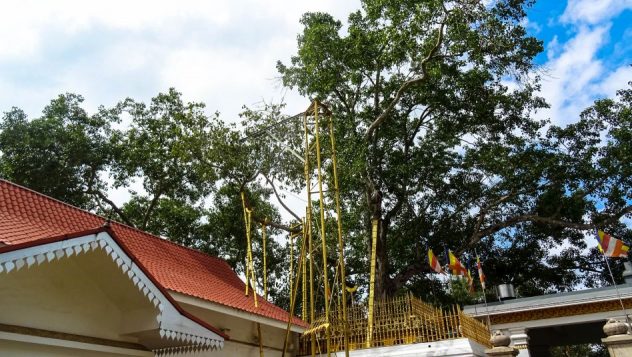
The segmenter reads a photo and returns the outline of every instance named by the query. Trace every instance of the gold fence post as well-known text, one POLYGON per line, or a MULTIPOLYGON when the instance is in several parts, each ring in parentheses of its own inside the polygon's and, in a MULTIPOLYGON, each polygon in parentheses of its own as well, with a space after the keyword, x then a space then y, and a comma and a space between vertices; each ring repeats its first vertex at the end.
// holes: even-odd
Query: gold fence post
POLYGON ((366 343, 366 347, 368 348, 372 347, 374 310, 375 288, 376 255, 377 245, 378 218, 372 218, 372 239, 371 252, 370 275, 370 287, 369 291, 368 312, 368 321, 366 343))

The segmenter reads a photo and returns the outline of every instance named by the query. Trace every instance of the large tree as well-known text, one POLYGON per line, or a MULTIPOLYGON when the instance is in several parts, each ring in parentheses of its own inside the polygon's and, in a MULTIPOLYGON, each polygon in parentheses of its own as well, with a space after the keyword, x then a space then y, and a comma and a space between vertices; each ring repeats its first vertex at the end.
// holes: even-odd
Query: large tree
MULTIPOLYGON (((580 283, 593 287, 604 282, 603 267, 597 251, 584 253, 586 234, 598 227, 630 242, 632 233, 620 219, 632 214, 632 92, 628 89, 618 92, 618 98, 599 100, 571 125, 560 127, 533 119, 535 111, 547 106, 537 95, 538 81, 532 58, 542 50, 541 42, 528 36, 522 25, 529 1, 501 0, 486 2, 467 0, 364 0, 361 9, 351 14, 345 24, 324 13, 304 14, 297 53, 288 64, 277 64, 283 83, 327 105, 333 114, 338 155, 348 276, 354 285, 367 286, 370 220, 374 217, 381 221, 378 245, 378 295, 391 295, 405 289, 441 301, 449 298, 429 271, 425 255, 428 247, 440 252, 449 247, 465 258, 477 250, 485 260, 489 282, 514 282, 522 295, 569 289, 580 283)), ((55 98, 40 117, 30 120, 17 108, 5 114, 0 125, 0 176, 72 203, 224 258, 237 270, 243 272, 246 248, 241 197, 243 192, 257 228, 254 237, 255 260, 261 258, 260 224, 266 224, 272 235, 291 230, 292 222, 283 222, 270 200, 284 202, 283 189, 301 192, 305 185, 301 158, 304 143, 302 117, 285 117, 280 106, 244 110, 242 126, 224 124, 217 115, 206 115, 203 103, 185 103, 178 92, 170 89, 147 104, 129 99, 91 115, 81 108, 82 97, 70 94, 55 98), (112 188, 131 189, 136 181, 144 187, 118 206, 109 194, 112 188)), ((277 302, 287 303, 282 270, 289 265, 281 246, 270 239, 268 261, 276 290, 271 292, 277 302)), ((331 277, 336 267, 336 239, 329 239, 331 277)), ((324 160, 325 185, 332 188, 332 160, 324 160)), ((328 219, 326 229, 334 238, 336 226, 328 219)), ((295 222, 302 212, 289 212, 295 222)), ((329 140, 327 131, 322 131, 323 142, 329 140)))
POLYGON ((5 113, 0 124, 0 176, 66 202, 83 208, 94 209, 98 203, 93 196, 85 193, 89 190, 102 191, 107 185, 100 174, 106 169, 112 158, 112 151, 108 141, 112 132, 111 124, 117 121, 118 116, 115 110, 109 110, 101 107, 95 115, 89 115, 82 107, 83 97, 73 94, 63 94, 54 99, 44 109, 41 117, 29 121, 27 115, 20 109, 14 108, 5 113))
MULTIPOLYGON (((223 258, 238 272, 243 272, 246 251, 245 228, 239 190, 246 190, 251 204, 257 206, 257 218, 269 220, 267 250, 267 262, 271 297, 282 303, 288 300, 283 297, 287 264, 283 259, 285 252, 273 238, 280 233, 273 225, 280 220, 276 208, 268 202, 273 192, 249 178, 254 174, 246 163, 252 149, 241 144, 242 133, 233 126, 225 125, 216 114, 207 115, 204 103, 183 101, 179 92, 172 89, 157 95, 147 104, 127 98, 112 108, 99 108, 95 114, 90 114, 82 107, 83 97, 73 94, 59 95, 45 108, 41 117, 30 119, 17 107, 4 114, 0 123, 0 176, 73 205, 99 213, 110 218, 177 242, 223 258), (128 199, 112 196, 114 191, 127 192, 128 199)), ((253 246, 257 267, 262 266, 261 226, 257 222, 253 230, 253 246)))
MULTIPOLYGON (((309 97, 327 103, 334 113, 339 160, 343 165, 341 182, 350 246, 351 273, 366 273, 369 219, 374 215, 380 219, 377 267, 377 295, 390 295, 405 287, 423 293, 428 283, 425 254, 427 247, 440 251, 450 248, 460 254, 477 250, 500 268, 514 249, 514 266, 504 272, 498 269, 498 279, 514 280, 529 287, 522 290, 527 294, 575 286, 581 266, 569 265, 583 245, 584 234, 595 227, 614 229, 620 217, 630 214, 629 153, 622 149, 628 145, 617 137, 629 132, 629 125, 613 119, 607 124, 590 116, 608 116, 619 104, 598 103, 599 112, 587 111, 578 124, 561 129, 533 119, 533 113, 547 104, 537 96, 538 84, 533 58, 542 50, 541 42, 527 35, 524 28, 525 8, 531 1, 458 1, 364 0, 361 9, 349 15, 346 26, 326 13, 307 13, 300 19, 305 28, 298 38, 298 51, 289 64, 277 64, 284 84, 309 97), (527 262, 546 274, 539 278, 518 269, 527 262), (550 247, 570 242, 571 247, 555 257, 549 257, 550 247), (600 134, 605 130, 612 135, 603 148, 600 134)), ((288 140, 288 147, 296 142, 288 125, 276 127, 288 140)), ((294 170, 285 176, 299 178, 294 170)))

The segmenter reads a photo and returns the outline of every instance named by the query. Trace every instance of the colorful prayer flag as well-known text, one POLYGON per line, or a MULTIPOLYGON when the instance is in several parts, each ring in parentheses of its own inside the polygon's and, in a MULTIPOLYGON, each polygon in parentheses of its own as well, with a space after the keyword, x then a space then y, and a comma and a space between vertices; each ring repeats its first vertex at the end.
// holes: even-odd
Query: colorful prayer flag
POLYGON ((608 234, 601 230, 597 230, 596 238, 597 238, 600 251, 607 257, 621 257, 628 258, 628 253, 629 247, 622 242, 622 241, 612 237, 608 234))
POLYGON ((453 276, 454 275, 465 276, 467 275, 467 270, 465 267, 450 250, 449 252, 449 267, 452 271, 453 276))
POLYGON ((428 251, 428 258, 431 269, 438 273, 444 273, 444 272, 437 258, 434 254, 431 248, 428 251))
POLYGON ((470 293, 474 293, 475 292, 474 283, 470 270, 468 268, 467 273, 467 278, 469 290, 470 293))
POLYGON ((477 254, 477 256, 476 260, 478 273, 480 282, 483 290, 485 290, 486 286, 485 285, 486 278, 484 273, 482 269, 482 262, 481 264, 480 259, 477 254))

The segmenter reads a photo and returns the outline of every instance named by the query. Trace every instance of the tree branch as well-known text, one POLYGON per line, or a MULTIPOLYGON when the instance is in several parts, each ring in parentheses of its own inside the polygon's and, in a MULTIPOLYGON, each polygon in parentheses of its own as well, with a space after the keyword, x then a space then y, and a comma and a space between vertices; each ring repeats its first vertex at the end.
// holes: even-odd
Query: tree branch
POLYGON ((162 194, 162 183, 159 183, 159 188, 157 192, 154 196, 143 216, 143 219, 141 225, 141 229, 145 230, 151 214, 158 202, 162 194))
MULTIPOLYGON (((626 207, 620 211, 604 219, 589 223, 579 223, 560 220, 549 217, 543 217, 531 214, 521 215, 513 217, 493 225, 474 233, 467 245, 467 247, 471 247, 479 242, 483 238, 501 230, 519 223, 528 222, 535 222, 553 225, 580 230, 592 230, 616 221, 626 214, 632 213, 632 205, 626 207)), ((459 249, 459 253, 463 252, 459 249)))
POLYGON ((420 259, 416 259, 415 263, 409 265, 404 269, 395 275, 393 279, 392 278, 392 283, 395 289, 399 289, 409 280, 413 277, 422 273, 430 272, 429 266, 424 262, 427 260, 420 259), (420 263, 423 261, 424 263, 420 263))
MULTIPOLYGON (((291 233, 296 233, 301 232, 301 227, 292 227, 279 223, 274 222, 269 220, 265 217, 261 217, 255 214, 255 212, 246 196, 245 204, 247 208, 252 210, 251 217, 253 220, 261 224, 269 226, 275 228, 284 230, 291 233)), ((240 191, 245 193, 244 188, 245 184, 241 186, 240 191)))
POLYGON ((122 211, 119 207, 104 194, 101 191, 97 190, 89 190, 85 193, 95 195, 105 202, 114 210, 124 223, 132 227, 136 227, 135 226, 132 222, 122 211))
POLYGON ((441 46, 442 42, 443 42, 446 19, 440 24, 439 33, 437 37, 437 41, 428 54, 420 63, 421 71, 421 76, 407 81, 402 84, 389 104, 367 129, 365 137, 367 139, 373 136, 376 129, 382 124, 393 109, 399 102, 404 93, 412 86, 426 81, 428 77, 427 70, 427 65, 429 61, 433 59, 441 46))
POLYGON ((267 175, 263 174, 262 175, 271 186, 276 197, 280 205, 298 221, 301 222, 302 220, 299 216, 290 209, 283 201, 278 193, 276 188, 273 182, 267 175))
POLYGON ((298 233, 302 230, 300 226, 295 227, 291 227, 280 223, 274 222, 256 215, 253 213, 251 216, 253 220, 261 224, 271 227, 279 229, 284 230, 290 233, 298 233))
POLYGON ((425 108, 424 109, 422 113, 419 117, 417 124, 411 132, 407 139, 406 138, 405 146, 408 147, 412 146, 414 142, 414 140, 417 134, 426 121, 424 120, 432 113, 433 109, 429 106, 425 108))

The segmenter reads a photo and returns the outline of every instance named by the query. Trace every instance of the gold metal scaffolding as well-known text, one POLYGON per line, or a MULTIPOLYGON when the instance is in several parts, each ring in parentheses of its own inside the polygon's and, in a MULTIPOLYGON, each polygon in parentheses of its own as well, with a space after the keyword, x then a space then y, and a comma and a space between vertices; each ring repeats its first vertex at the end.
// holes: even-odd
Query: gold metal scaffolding
MULTIPOLYGON (((326 337, 330 335, 328 323, 331 313, 334 292, 339 293, 335 309, 337 313, 336 321, 343 321, 343 346, 348 346, 347 330, 344 323, 347 319, 346 276, 344 258, 344 242, 341 219, 340 190, 338 178, 338 168, 333 117, 331 112, 324 104, 314 100, 303 114, 304 144, 304 172, 307 191, 307 201, 306 214, 300 230, 295 225, 289 238, 290 260, 289 278, 290 310, 283 355, 287 352, 289 333, 296 306, 296 299, 299 287, 302 291, 301 308, 301 317, 312 324, 315 320, 316 298, 324 302, 324 324, 320 327, 325 330, 326 337), (330 261, 327 242, 328 222, 327 217, 335 219, 337 236, 337 253, 334 280, 329 277, 330 261), (318 217, 314 217, 312 195, 318 193, 318 217), (329 135, 329 149, 322 146, 321 137, 329 135), (295 262, 294 245, 300 243, 301 248, 295 262), (326 168, 333 175, 328 179, 323 175, 326 168), (317 190, 313 192, 312 180, 317 179, 317 190), (320 239, 320 263, 317 257, 318 241, 320 239), (321 265, 323 269, 318 269, 315 264, 321 265), (314 275, 317 271, 319 275, 316 279, 314 275), (326 127, 320 125, 326 123, 326 127)), ((246 225, 247 251, 246 278, 246 293, 248 295, 251 281, 255 290, 255 279, 251 243, 251 211, 247 206, 244 192, 242 192, 242 200, 246 225)), ((267 277, 265 273, 265 250, 266 228, 265 223, 262 227, 262 234, 264 250, 264 296, 267 296, 267 277)), ((310 352, 313 357, 316 353, 318 341, 313 337, 310 342, 310 352)), ((331 348, 328 337, 323 341, 325 353, 330 356, 331 348)), ((256 294, 254 292, 255 305, 257 307, 256 294)), ((348 357, 348 347, 345 354, 348 357)))
MULTIPOLYGON (((328 325, 334 290, 340 293, 338 309, 343 311, 339 320, 346 321, 346 297, 344 253, 344 242, 342 230, 339 185, 333 121, 332 115, 328 108, 315 100, 304 113, 303 119, 304 139, 304 172, 307 191, 307 201, 306 214, 302 231, 302 246, 307 246, 307 253, 299 255, 295 275, 292 262, 290 275, 292 281, 291 286, 290 319, 294 312, 296 294, 302 276, 302 317, 312 324, 315 320, 315 300, 321 290, 315 287, 315 264, 317 259, 315 254, 314 233, 320 241, 321 259, 322 269, 318 280, 322 283, 322 298, 324 302, 324 321, 320 328, 324 329, 327 337, 323 342, 325 353, 330 356, 329 332, 328 325), (332 283, 329 278, 328 253, 326 219, 328 212, 333 217, 331 206, 335 207, 335 218, 337 231, 338 255, 335 269, 337 273, 332 283), (324 157, 321 142, 322 133, 321 121, 324 117, 327 122, 330 139, 329 158, 324 157), (325 190, 324 165, 330 165, 333 178, 325 190), (318 207, 319 213, 317 221, 313 216, 312 194, 318 192, 318 207), (317 191, 312 193, 312 180, 315 176, 317 183, 317 191), (326 201, 325 191, 334 193, 326 201), (317 231, 312 232, 313 223, 316 223, 317 231), (307 279, 309 273, 309 285, 307 279)), ((315 356, 317 350, 316 339, 312 338, 309 343, 311 356, 315 356)), ((286 334, 286 346, 290 326, 289 322, 286 334)), ((348 351, 344 354, 348 356, 348 351)))
MULTIPOLYGON (((357 304, 348 308, 348 319, 346 323, 337 318, 341 314, 333 313, 327 326, 331 333, 330 344, 332 351, 343 351, 345 344, 343 330, 348 330, 348 350, 352 350, 446 340, 461 338, 468 338, 489 347, 489 336, 488 327, 483 323, 463 313, 457 305, 447 309, 437 308, 418 299, 410 294, 397 297, 377 300, 374 303, 374 327, 372 331, 372 336, 367 336, 368 322, 368 302, 363 304, 357 304)), ((320 315, 300 339, 299 355, 308 355, 310 351, 310 339, 315 338, 318 345, 324 345, 326 337, 322 327, 326 317, 320 315)))
MULTIPOLYGON (((325 354, 329 357, 332 352, 343 351, 347 357, 350 351, 357 349, 434 341, 466 337, 485 345, 489 343, 488 326, 464 314, 457 305, 446 311, 427 304, 409 294, 396 298, 375 300, 376 248, 380 221, 372 219, 371 241, 370 283, 367 303, 348 306, 347 292, 353 295, 357 288, 347 288, 344 254, 345 245, 341 219, 340 192, 333 116, 330 110, 320 102, 314 100, 303 114, 304 146, 304 176, 307 194, 307 203, 304 220, 291 228, 289 239, 289 265, 288 282, 290 298, 290 307, 282 356, 286 356, 296 307, 298 290, 302 290, 300 316, 311 325, 300 339, 299 354, 315 356, 325 354), (333 259, 328 252, 327 234, 332 232, 326 228, 334 219, 336 224, 337 242, 337 257, 333 259), (314 217, 312 195, 318 193, 318 216, 314 217), (321 137, 329 135, 329 151, 321 145, 321 137), (316 318, 317 300, 324 303, 316 318), (332 267, 335 271, 334 278, 330 281, 329 272, 332 267), (313 178, 317 181, 316 192, 312 186, 313 178), (330 172, 332 176, 325 179, 324 171, 330 172), (326 121, 328 128, 321 127, 321 121, 326 121), (295 258, 295 244, 300 247, 295 258), (335 259, 335 268, 331 263, 335 259)), ((246 266, 246 296, 252 288, 255 307, 257 307, 256 281, 252 255, 251 222, 252 210, 247 206, 245 194, 242 190, 241 195, 246 226, 247 249, 246 266)), ((263 296, 267 299, 266 248, 266 223, 262 227, 263 267, 263 296)), ((260 355, 264 356, 260 325, 256 324, 260 345, 260 355)), ((295 156, 300 157, 298 153, 292 152, 295 156)))

